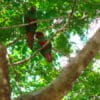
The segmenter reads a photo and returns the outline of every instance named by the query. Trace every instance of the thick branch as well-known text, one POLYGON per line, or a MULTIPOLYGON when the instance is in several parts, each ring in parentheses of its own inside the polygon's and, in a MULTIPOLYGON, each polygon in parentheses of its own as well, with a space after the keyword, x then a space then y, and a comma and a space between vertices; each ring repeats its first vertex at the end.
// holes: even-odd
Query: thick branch
POLYGON ((84 69, 100 50, 100 27, 95 34, 88 42, 75 58, 74 58, 72 62, 69 63, 64 70, 55 81, 54 80, 51 84, 44 88, 34 93, 34 92, 20 97, 16 99, 13 100, 21 100, 19 99, 24 100, 61 100, 62 97, 67 93, 68 93, 68 92, 72 86, 73 83, 84 69))

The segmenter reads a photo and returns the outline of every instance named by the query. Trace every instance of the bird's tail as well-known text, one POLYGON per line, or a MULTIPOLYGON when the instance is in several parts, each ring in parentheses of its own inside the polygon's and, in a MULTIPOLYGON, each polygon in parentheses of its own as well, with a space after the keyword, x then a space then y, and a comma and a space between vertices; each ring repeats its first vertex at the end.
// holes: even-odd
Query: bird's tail
MULTIPOLYGON (((40 51, 41 53, 48 62, 52 62, 51 48, 51 43, 50 43, 47 45, 40 51)), ((45 38, 43 33, 41 32, 37 32, 36 37, 38 40, 38 44, 39 42, 40 47, 43 47, 47 41, 45 38)))

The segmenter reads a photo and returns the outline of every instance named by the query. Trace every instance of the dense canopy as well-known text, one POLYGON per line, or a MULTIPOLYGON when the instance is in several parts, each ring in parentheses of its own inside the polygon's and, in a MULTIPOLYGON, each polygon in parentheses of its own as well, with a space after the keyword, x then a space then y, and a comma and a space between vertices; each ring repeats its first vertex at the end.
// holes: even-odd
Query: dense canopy
MULTIPOLYGON (((4 0, 0 1, 0 41, 7 49, 7 57, 9 68, 9 73, 11 86, 12 90, 12 95, 11 93, 12 98, 19 96, 20 94, 24 94, 33 91, 37 90, 45 86, 46 86, 56 78, 63 69, 63 67, 60 63, 64 61, 59 61, 59 59, 63 56, 64 56, 68 57, 68 61, 70 62, 73 56, 71 55, 77 54, 80 50, 80 49, 77 45, 77 41, 76 37, 76 42, 71 41, 71 38, 77 36, 82 44, 83 45, 87 42, 88 38, 88 31, 90 23, 95 19, 99 18, 100 16, 100 0, 4 0), (25 23, 24 18, 27 12, 30 7, 36 7, 36 10, 37 28, 36 32, 43 32, 46 40, 52 44, 52 62, 47 62, 47 61, 39 51, 39 47, 38 40, 35 38, 32 51, 28 46, 27 43, 26 31, 25 28, 28 23, 25 23)), ((99 58, 100 60, 100 55, 98 54, 89 64, 87 68, 85 70, 76 81, 68 95, 61 99, 64 100, 88 100, 100 97, 100 63, 99 58), (79 99, 76 98, 78 97, 79 99)), ((97 23, 100 22, 98 19, 97 23)))

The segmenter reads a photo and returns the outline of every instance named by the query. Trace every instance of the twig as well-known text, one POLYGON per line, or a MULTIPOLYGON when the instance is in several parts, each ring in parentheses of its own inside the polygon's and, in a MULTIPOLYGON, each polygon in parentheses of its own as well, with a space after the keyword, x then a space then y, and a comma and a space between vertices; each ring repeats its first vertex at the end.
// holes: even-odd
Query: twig
POLYGON ((5 27, 7 26, 3 27, 0 27, 0 30, 11 29, 12 28, 16 28, 17 27, 18 28, 30 25, 31 24, 33 24, 37 22, 37 23, 44 22, 52 21, 53 19, 60 18, 64 18, 66 16, 62 16, 58 17, 54 17, 49 19, 42 19, 28 23, 15 25, 9 26, 5 27))

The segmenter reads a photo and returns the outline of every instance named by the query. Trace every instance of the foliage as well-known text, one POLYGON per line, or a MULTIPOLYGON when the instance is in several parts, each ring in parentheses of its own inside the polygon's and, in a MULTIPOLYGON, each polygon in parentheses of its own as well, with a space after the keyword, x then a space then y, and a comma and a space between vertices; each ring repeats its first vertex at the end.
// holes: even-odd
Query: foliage
MULTIPOLYGON (((16 96, 20 94, 22 92, 26 93, 31 91, 36 90, 47 85, 49 83, 54 79, 56 78, 56 77, 62 69, 59 64, 58 62, 58 58, 64 55, 71 55, 72 52, 73 54, 74 48, 70 48, 72 47, 72 45, 69 40, 71 35, 73 35, 77 34, 81 37, 83 38, 85 37, 84 32, 88 27, 89 23, 95 18, 96 18, 100 15, 99 10, 100 12, 100 1, 98 0, 77 0, 77 4, 74 11, 73 15, 71 18, 70 23, 67 27, 67 30, 64 32, 62 32, 57 35, 51 40, 53 47, 52 52, 53 58, 53 62, 51 63, 46 62, 46 61, 40 53, 39 53, 34 57, 30 60, 20 65, 14 66, 13 63, 29 57, 30 56, 38 49, 37 40, 35 40, 33 51, 29 50, 28 45, 27 47, 26 35, 25 31, 24 26, 20 27, 19 25, 24 23, 23 19, 26 12, 31 6, 36 6, 37 10, 37 19, 39 20, 38 24, 38 28, 37 31, 43 31, 47 37, 48 38, 57 30, 61 27, 66 23, 66 17, 68 21, 68 15, 72 8, 73 2, 73 0, 55 0, 43 0, 3 0, 1 1, 0 12, 0 42, 2 42, 4 46, 6 46, 10 43, 14 41, 16 39, 20 37, 20 39, 15 43, 7 48, 8 53, 12 63, 10 63, 9 64, 9 71, 10 81, 12 89, 12 96, 16 96), (53 19, 58 19, 62 20, 60 24, 55 24, 53 19), (13 28, 8 28, 4 29, 1 27, 7 27, 9 26, 13 26, 13 28), (14 28, 14 25, 18 25, 16 26, 14 28), (48 27, 52 26, 52 28, 48 27), (46 21, 41 21, 44 20, 46 21)), ((87 100, 92 96, 100 96, 99 91, 99 82, 100 78, 98 73, 92 71, 91 69, 92 63, 82 74, 76 82, 73 87, 71 91, 63 100, 71 99, 72 100, 78 100, 77 97, 81 100, 87 100)), ((10 62, 9 59, 7 60, 10 62)))

